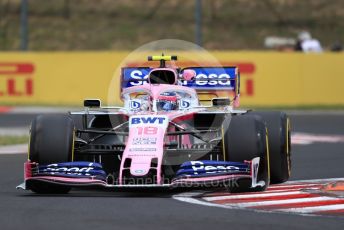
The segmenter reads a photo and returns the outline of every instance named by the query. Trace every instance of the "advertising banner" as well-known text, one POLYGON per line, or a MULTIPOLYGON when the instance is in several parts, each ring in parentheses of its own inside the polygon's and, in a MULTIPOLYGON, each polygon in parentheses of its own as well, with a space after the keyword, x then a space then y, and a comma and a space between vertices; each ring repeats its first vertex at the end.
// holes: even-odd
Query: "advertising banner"
MULTIPOLYGON (((147 66, 154 63, 147 63, 145 59, 140 63, 126 62, 124 61, 129 53, 124 51, 120 52, 30 52, 26 53, 8 52, 0 53, 0 105, 64 105, 81 106, 84 98, 100 98, 104 104, 121 104, 120 96, 120 68, 126 66, 130 67, 147 66)), ((282 106, 315 105, 344 105, 344 98, 342 94, 344 82, 344 54, 333 53, 315 54, 267 52, 214 52, 210 53, 217 59, 219 63, 215 63, 204 61, 197 65, 210 66, 220 64, 224 66, 237 66, 240 72, 241 84, 241 106, 282 106)), ((189 66, 196 67, 190 61, 180 58, 175 64, 183 68, 189 66)), ((178 50, 172 54, 178 56, 178 50)))

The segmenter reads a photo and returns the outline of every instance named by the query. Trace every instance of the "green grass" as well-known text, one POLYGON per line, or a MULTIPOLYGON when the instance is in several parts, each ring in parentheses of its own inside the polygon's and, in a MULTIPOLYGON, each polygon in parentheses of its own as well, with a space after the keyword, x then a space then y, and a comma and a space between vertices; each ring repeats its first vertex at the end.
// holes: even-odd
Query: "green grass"
POLYGON ((28 143, 29 141, 29 137, 28 135, 24 135, 22 136, 0 136, 0 146, 8 145, 23 144, 28 143))
MULTIPOLYGON (((176 0, 171 1, 149 0, 56 0, 52 1, 40 0, 29 0, 29 49, 37 51, 46 50, 127 50, 134 49, 145 43, 161 39, 180 39, 194 42, 194 1, 176 0)), ((269 36, 286 36, 295 37, 300 30, 307 29, 328 48, 336 41, 344 37, 344 0, 314 0, 310 1, 290 0, 285 1, 275 0, 250 1, 246 0, 203 0, 203 44, 206 49, 235 49, 263 49, 264 37, 269 36)), ((20 0, 0 0, 0 50, 18 50, 20 42, 20 0)))

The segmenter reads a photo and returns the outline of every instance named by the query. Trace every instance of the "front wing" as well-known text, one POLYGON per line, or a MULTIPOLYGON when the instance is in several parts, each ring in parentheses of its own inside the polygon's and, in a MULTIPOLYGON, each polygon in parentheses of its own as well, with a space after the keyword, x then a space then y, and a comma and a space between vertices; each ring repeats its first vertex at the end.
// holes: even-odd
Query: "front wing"
POLYGON ((243 163, 237 162, 213 161, 192 161, 186 162, 180 166, 180 169, 170 183, 158 184, 136 184, 132 183, 122 184, 118 184, 116 179, 110 178, 103 170, 101 164, 90 162, 75 162, 59 163, 47 165, 41 165, 29 161, 24 163, 24 182, 16 188, 21 189, 30 190, 31 185, 36 183, 62 185, 72 187, 88 187, 111 188, 166 188, 207 187, 219 187, 228 185, 229 183, 233 183, 239 180, 249 180, 252 188, 261 187, 265 186, 264 181, 257 181, 258 170, 259 166, 259 157, 243 163))

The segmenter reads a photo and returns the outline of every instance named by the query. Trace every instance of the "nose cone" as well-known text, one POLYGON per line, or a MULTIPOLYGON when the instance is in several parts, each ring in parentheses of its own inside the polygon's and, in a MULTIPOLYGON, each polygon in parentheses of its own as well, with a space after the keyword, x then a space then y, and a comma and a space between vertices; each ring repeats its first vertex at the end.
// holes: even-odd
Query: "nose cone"
POLYGON ((134 176, 144 176, 149 172, 151 164, 151 159, 137 159, 133 158, 131 163, 130 170, 130 174, 134 176))

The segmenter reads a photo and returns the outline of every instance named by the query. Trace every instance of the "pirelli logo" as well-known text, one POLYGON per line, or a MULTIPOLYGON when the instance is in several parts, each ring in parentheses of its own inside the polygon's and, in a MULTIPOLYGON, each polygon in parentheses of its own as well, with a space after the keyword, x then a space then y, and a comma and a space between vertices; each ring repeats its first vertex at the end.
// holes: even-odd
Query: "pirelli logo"
POLYGON ((34 95, 34 82, 33 78, 35 69, 33 63, 20 63, 0 62, 0 97, 26 97, 34 95))

